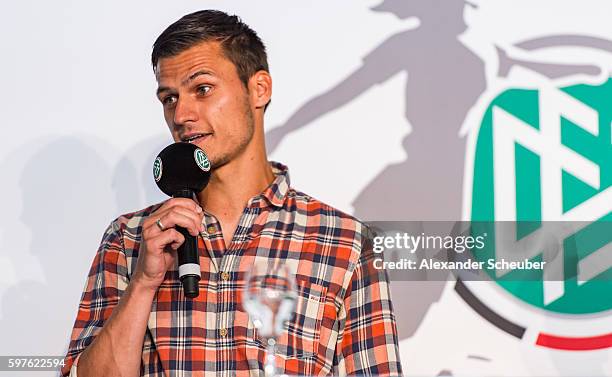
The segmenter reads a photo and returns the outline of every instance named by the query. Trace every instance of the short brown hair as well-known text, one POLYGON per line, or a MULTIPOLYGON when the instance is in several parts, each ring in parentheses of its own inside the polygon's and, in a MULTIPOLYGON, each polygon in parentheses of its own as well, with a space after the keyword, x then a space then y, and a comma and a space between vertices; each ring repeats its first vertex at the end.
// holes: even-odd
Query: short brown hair
POLYGON ((160 58, 175 56, 199 43, 207 41, 219 41, 225 56, 235 65, 239 78, 247 89, 250 77, 258 71, 262 70, 269 72, 266 49, 263 43, 256 33, 237 16, 231 16, 221 11, 215 10, 202 10, 184 16, 172 24, 161 33, 154 43, 151 59, 154 71, 156 70, 157 64, 160 58))

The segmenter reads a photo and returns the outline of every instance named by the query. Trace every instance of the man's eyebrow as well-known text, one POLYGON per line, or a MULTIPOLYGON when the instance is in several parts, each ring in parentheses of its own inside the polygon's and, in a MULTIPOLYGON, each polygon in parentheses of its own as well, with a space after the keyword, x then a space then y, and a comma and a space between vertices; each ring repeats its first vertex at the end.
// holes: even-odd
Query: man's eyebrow
POLYGON ((204 75, 208 75, 212 76, 213 74, 209 71, 203 70, 199 70, 201 71, 198 71, 189 76, 189 77, 181 83, 184 85, 193 80, 199 76, 204 75))
POLYGON ((158 96, 162 93, 164 92, 171 91, 171 88, 162 86, 160 86, 156 91, 156 95, 158 96))

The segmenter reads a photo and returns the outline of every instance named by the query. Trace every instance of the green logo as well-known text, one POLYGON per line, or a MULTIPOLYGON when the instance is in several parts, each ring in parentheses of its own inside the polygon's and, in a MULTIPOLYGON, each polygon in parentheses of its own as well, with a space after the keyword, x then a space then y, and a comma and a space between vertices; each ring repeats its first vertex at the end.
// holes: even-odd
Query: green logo
POLYGON ((207 156, 203 150, 198 148, 197 148, 194 153, 194 157, 197 164, 200 168, 202 170, 206 172, 210 171, 210 166, 211 168, 210 162, 207 156))
POLYGON ((157 157, 154 162, 153 167, 153 175, 156 182, 159 182, 162 176, 162 161, 160 157, 157 157))
MULTIPOLYGON (((543 270, 526 272, 522 270, 500 272, 488 271, 491 278, 508 293, 537 308, 550 312, 575 315, 601 313, 612 309, 612 79, 598 86, 582 84, 559 88, 551 84, 543 85, 537 89, 507 89, 496 96, 488 106, 468 152, 473 158, 466 178, 471 186, 471 199, 467 202, 470 221, 517 222, 512 242, 517 244, 537 234, 549 223, 556 222, 572 224, 567 231, 556 233, 559 242, 553 259, 542 250, 529 250, 526 258, 534 262, 549 260, 543 270)), ((499 247, 499 238, 486 249, 474 253, 481 262, 493 258, 498 260, 509 252, 499 247)), ((489 223, 491 228, 482 230, 495 237, 497 224, 489 223)))

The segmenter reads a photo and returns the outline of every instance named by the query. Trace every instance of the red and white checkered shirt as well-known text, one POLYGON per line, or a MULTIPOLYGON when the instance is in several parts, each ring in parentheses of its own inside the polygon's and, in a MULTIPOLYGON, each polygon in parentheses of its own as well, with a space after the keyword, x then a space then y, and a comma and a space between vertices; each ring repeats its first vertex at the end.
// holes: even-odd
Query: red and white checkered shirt
MULTIPOLYGON (((185 298, 176 267, 169 270, 155 297, 150 314, 142 352, 141 376, 263 376, 264 346, 241 303, 246 273, 257 260, 270 261, 281 259, 295 272, 298 297, 295 313, 279 339, 277 363, 279 370, 291 375, 401 375, 401 367, 398 354, 396 327, 386 275, 372 266, 373 254, 365 226, 356 219, 291 188, 287 168, 279 163, 271 163, 277 179, 264 191, 251 199, 244 210, 230 245, 226 248, 218 220, 206 212, 203 219, 206 230, 198 237, 201 270, 200 295, 193 300, 185 298)), ((81 300, 62 374, 75 374, 78 357, 100 331, 129 284, 138 257, 143 220, 161 205, 157 204, 137 212, 121 216, 108 226, 93 262, 81 300)))

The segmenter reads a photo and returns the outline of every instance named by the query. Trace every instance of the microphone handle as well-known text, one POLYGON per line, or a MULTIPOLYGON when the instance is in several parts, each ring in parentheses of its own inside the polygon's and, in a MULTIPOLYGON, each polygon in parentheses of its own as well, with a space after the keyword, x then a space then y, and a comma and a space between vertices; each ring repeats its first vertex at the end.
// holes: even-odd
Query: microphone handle
MULTIPOLYGON (((184 237, 185 241, 178 249, 179 278, 183 286, 185 296, 189 298, 196 298, 199 294, 199 282, 201 278, 201 274, 199 262, 199 256, 196 237, 191 235, 188 230, 182 227, 176 226, 176 230, 180 232, 184 237)), ((193 199, 194 195, 194 192, 190 190, 181 190, 174 194, 174 197, 188 198, 193 199)))

